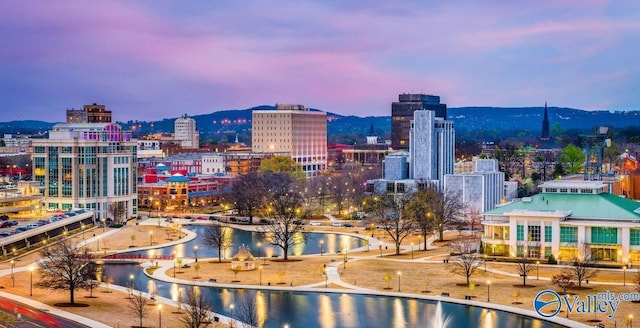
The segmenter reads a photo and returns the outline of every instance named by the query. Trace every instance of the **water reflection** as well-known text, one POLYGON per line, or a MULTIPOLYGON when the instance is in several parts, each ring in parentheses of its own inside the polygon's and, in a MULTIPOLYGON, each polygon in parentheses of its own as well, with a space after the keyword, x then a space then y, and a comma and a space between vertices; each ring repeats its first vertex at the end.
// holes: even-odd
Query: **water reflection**
MULTIPOLYGON (((331 233, 304 233, 300 232, 295 234, 293 238, 299 243, 289 249, 289 255, 297 256, 307 254, 319 254, 321 249, 324 254, 331 253, 342 252, 363 246, 365 240, 349 236, 331 233)), ((260 233, 234 229, 226 227, 225 231, 231 235, 234 244, 229 248, 223 250, 222 258, 231 258, 237 251, 239 246, 244 245, 250 248, 254 256, 259 257, 283 256, 283 251, 279 248, 271 245, 264 241, 260 233)), ((198 257, 218 257, 218 250, 205 247, 201 240, 204 231, 208 226, 189 226, 186 228, 193 231, 198 235, 194 240, 173 246, 157 248, 152 250, 136 251, 126 253, 130 254, 152 256, 168 256, 173 255, 176 257, 194 257, 194 247, 198 247, 198 257)), ((265 239, 269 238, 268 234, 265 234, 265 239)))
MULTIPOLYGON (((266 327, 282 327, 285 323, 292 327, 316 328, 345 327, 429 327, 429 320, 413 313, 430 313, 429 317, 438 316, 437 303, 431 301, 366 295, 277 291, 265 291, 201 287, 201 291, 207 294, 212 303, 214 311, 230 316, 230 305, 238 306, 247 302, 255 302, 259 313, 268 317, 266 327)), ((561 327, 550 323, 500 311, 489 310, 456 304, 441 303, 441 312, 449 327, 467 327, 470 323, 487 327, 538 327, 542 328, 561 327)), ((134 275, 136 289, 148 286, 149 279, 142 273, 141 268, 134 265, 108 264, 104 266, 105 275, 113 277, 115 284, 127 287, 130 273, 134 275)), ((155 285, 158 295, 176 300, 182 286, 156 281, 155 285)))

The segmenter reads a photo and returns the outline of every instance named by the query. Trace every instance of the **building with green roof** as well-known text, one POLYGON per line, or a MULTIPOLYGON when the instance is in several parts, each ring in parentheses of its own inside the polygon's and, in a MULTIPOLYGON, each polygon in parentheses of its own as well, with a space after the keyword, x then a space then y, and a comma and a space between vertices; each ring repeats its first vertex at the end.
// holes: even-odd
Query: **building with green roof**
POLYGON ((578 250, 587 249, 593 259, 604 262, 631 263, 640 263, 640 202, 608 193, 606 185, 600 181, 549 181, 541 185, 542 193, 503 205, 482 214, 484 230, 483 240, 486 254, 493 255, 545 258, 553 254, 556 259, 568 261, 578 255, 578 250))

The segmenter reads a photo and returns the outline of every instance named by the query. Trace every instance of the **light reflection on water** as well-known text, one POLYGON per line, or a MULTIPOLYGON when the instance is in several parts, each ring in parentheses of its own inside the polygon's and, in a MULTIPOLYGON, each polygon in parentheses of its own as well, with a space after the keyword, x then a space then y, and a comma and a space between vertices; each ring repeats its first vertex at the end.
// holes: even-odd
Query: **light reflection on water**
MULTIPOLYGON (((291 328, 300 327, 308 328, 355 327, 429 327, 429 317, 435 315, 437 304, 431 301, 367 295, 278 291, 264 291, 237 289, 201 287, 201 291, 207 293, 212 303, 214 311, 229 316, 231 303, 237 306, 248 300, 262 305, 257 307, 260 313, 269 315, 266 327, 282 327, 287 323, 291 328)), ((448 327, 464 327, 473 326, 506 328, 511 327, 527 327, 550 328, 559 326, 543 321, 498 311, 449 303, 441 303, 442 311, 450 320, 448 327)), ((141 268, 134 265, 108 264, 104 266, 104 274, 113 278, 114 285, 127 286, 130 274, 134 274, 134 288, 147 292, 149 278, 143 274, 141 268)), ((157 292, 161 296, 177 300, 177 294, 182 286, 156 281, 157 292)))
MULTIPOLYGON (((364 246, 366 240, 349 236, 331 233, 299 233, 295 234, 294 238, 298 243, 289 249, 289 255, 319 254, 322 246, 322 254, 341 252, 364 246), (323 242, 321 246, 321 239, 323 242)), ((199 258, 210 257, 218 258, 218 250, 205 247, 200 239, 206 226, 197 225, 185 227, 193 231, 199 236, 195 239, 185 243, 167 247, 162 247, 150 250, 127 252, 127 254, 144 255, 170 256, 175 252, 175 257, 194 257, 194 247, 198 246, 197 254, 199 258)), ((257 257, 271 257, 275 255, 282 256, 283 252, 279 247, 272 246, 265 242, 260 233, 228 228, 230 234, 234 240, 233 246, 223 251, 223 258, 230 258, 236 253, 238 248, 242 245, 248 246, 251 250, 252 254, 257 257)))

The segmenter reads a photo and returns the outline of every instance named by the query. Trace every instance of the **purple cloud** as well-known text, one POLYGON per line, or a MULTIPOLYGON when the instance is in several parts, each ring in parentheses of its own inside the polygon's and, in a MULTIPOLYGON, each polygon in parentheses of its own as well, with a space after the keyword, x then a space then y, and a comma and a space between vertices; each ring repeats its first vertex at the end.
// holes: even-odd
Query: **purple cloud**
POLYGON ((451 107, 480 105, 509 106, 540 105, 546 100, 555 105, 592 109, 638 109, 637 100, 628 94, 638 87, 636 54, 640 43, 639 3, 594 1, 578 6, 571 2, 548 1, 531 3, 487 2, 442 2, 400 1, 373 3, 366 1, 333 2, 329 1, 299 2, 267 1, 182 3, 129 1, 56 2, 36 1, 28 5, 12 2, 0 3, 0 93, 0 107, 4 120, 27 119, 64 120, 64 109, 92 102, 104 103, 113 109, 117 120, 172 118, 185 112, 193 115, 231 108, 241 108, 279 102, 293 102, 343 114, 366 115, 389 115, 391 102, 402 92, 423 92, 437 94, 451 107))

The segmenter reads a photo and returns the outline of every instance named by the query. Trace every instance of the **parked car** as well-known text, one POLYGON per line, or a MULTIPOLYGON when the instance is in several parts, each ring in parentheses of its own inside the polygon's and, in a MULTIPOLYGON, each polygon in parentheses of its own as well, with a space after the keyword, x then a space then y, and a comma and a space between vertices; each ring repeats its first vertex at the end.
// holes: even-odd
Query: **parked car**
POLYGON ((2 221, 4 222, 0 223, 0 228, 3 228, 10 227, 13 225, 8 221, 2 221))
POLYGON ((331 226, 336 227, 342 227, 343 225, 343 223, 339 222, 333 222, 332 221, 331 226))
POLYGON ((47 220, 38 220, 36 224, 39 226, 41 226, 51 223, 47 220))
POLYGON ((231 222, 238 222, 238 220, 234 217, 230 217, 229 220, 231 222))
POLYGON ((312 221, 308 224, 311 226, 321 226, 322 224, 321 222, 313 221, 312 221))
POLYGON ((22 227, 19 227, 14 230, 17 233, 23 232, 28 230, 30 229, 25 226, 22 227))
POLYGON ((0 232, 0 238, 11 236, 13 233, 9 231, 2 231, 4 232, 0 232))
POLYGON ((203 216, 200 216, 195 219, 197 220, 207 220, 207 218, 203 216))
POLYGON ((8 222, 13 226, 19 225, 17 224, 19 223, 15 220, 9 220, 6 222, 8 222))
POLYGON ((5 221, 9 219, 9 216, 7 215, 1 215, 0 218, 1 221, 5 221))
POLYGON ((244 218, 240 218, 239 221, 242 223, 250 223, 250 218, 248 217, 242 217, 244 218))
POLYGON ((347 227, 354 227, 354 225, 350 223, 346 223, 342 226, 347 227))
POLYGON ((297 225, 302 225, 305 223, 301 220, 295 220, 291 222, 294 224, 297 225))
POLYGON ((36 224, 29 224, 25 226, 26 228, 31 229, 37 228, 40 226, 36 224))

